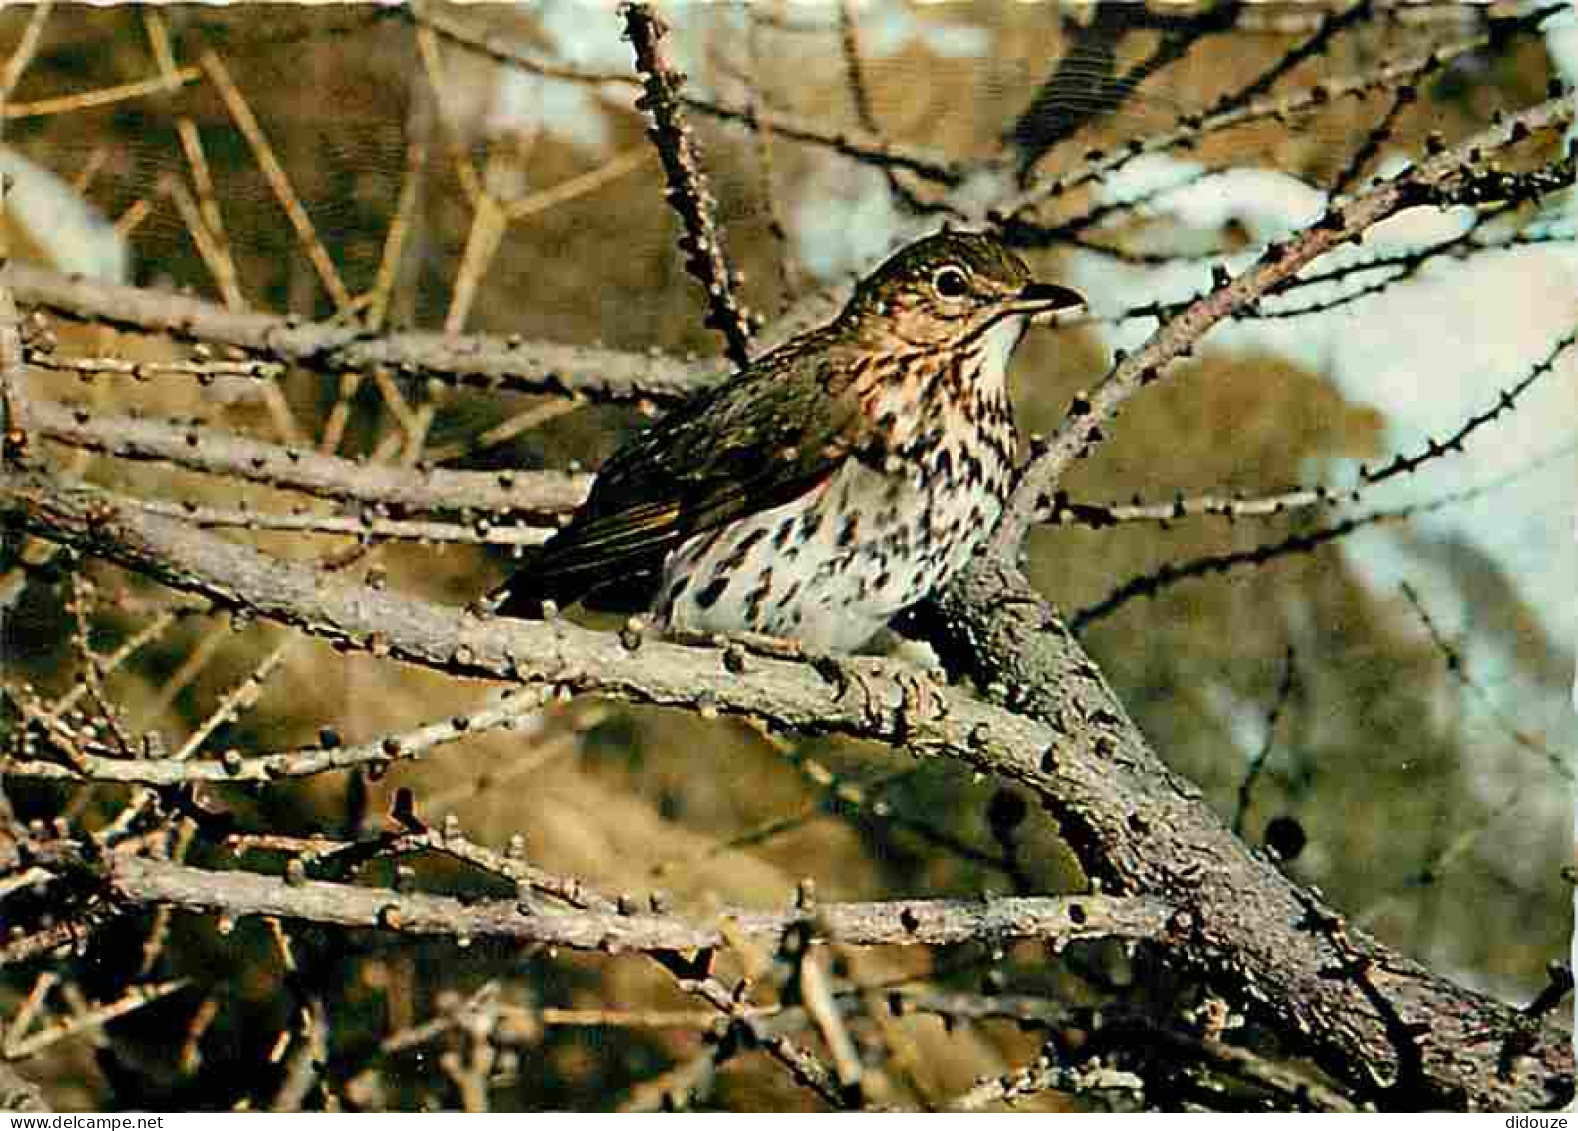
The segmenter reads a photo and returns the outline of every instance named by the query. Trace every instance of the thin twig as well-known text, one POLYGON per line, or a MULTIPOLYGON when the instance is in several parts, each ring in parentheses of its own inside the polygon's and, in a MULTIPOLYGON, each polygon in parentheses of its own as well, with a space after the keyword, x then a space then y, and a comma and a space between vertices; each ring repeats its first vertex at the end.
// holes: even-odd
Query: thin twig
POLYGON ((251 109, 217 53, 210 49, 201 55, 201 70, 209 76, 237 127, 245 138, 266 179, 295 231, 302 246, 336 308, 343 311, 351 307, 353 300, 292 186, 285 171, 251 109))
POLYGON ((386 541, 407 541, 428 544, 453 544, 525 547, 540 545, 552 535, 554 527, 500 526, 487 523, 460 523, 429 520, 394 519, 362 514, 273 513, 245 508, 235 509, 161 500, 136 500, 133 504, 151 513, 178 518, 207 529, 232 528, 260 532, 285 532, 386 541))
POLYGON ((132 1013, 173 994, 190 984, 189 979, 181 979, 131 987, 118 998, 51 1025, 22 1039, 7 1039, 1 1052, 7 1060, 21 1060, 35 1055, 60 1041, 89 1029, 97 1029, 109 1022, 132 1013))
POLYGON ((44 117, 105 106, 150 95, 167 93, 172 80, 184 85, 197 81, 203 77, 203 72, 199 67, 182 67, 172 76, 158 76, 99 89, 28 102, 7 102, 0 106, 0 120, 14 121, 34 117, 44 117))
POLYGON ((129 377, 140 382, 160 378, 190 378, 205 386, 217 380, 234 378, 264 381, 278 380, 284 373, 284 366, 277 362, 253 359, 227 359, 133 360, 111 357, 63 357, 51 352, 35 351, 27 353, 27 364, 35 368, 54 372, 73 373, 84 381, 100 375, 129 377))
MULTIPOLYGON (((406 241, 413 227, 428 159, 428 148, 424 140, 414 139, 407 143, 406 161, 399 196, 387 230, 367 310, 367 324, 374 329, 382 329, 385 325, 405 250, 406 241)), ((338 447, 337 440, 330 444, 329 437, 337 434, 326 428, 323 450, 330 453, 338 447)))
POLYGON ((288 637, 275 646, 242 682, 238 684, 227 693, 174 754, 173 760, 179 762, 186 761, 203 746, 217 729, 239 719, 242 713, 255 705, 265 685, 282 663, 294 641, 288 637))
POLYGON ((629 1, 623 9, 627 37, 632 43, 645 92, 636 107, 652 115, 653 125, 648 132, 662 160, 670 203, 686 229, 678 244, 686 256, 686 268, 704 289, 708 311, 704 324, 725 336, 728 356, 742 369, 750 362, 751 318, 734 293, 735 285, 716 220, 716 202, 709 188, 694 134, 684 120, 679 96, 684 77, 671 66, 661 45, 667 26, 647 4, 629 1))
POLYGON ((36 55, 42 36, 43 29, 53 9, 53 0, 43 0, 32 8, 28 22, 19 41, 7 60, 4 69, 0 73, 0 117, 3 115, 21 77, 36 55))
POLYGON ((1296 673, 1294 650, 1290 645, 1285 654, 1283 675, 1265 724, 1265 735, 1260 748, 1251 760, 1239 785, 1231 827, 1236 835, 1242 836, 1245 817, 1249 808, 1252 791, 1262 772, 1275 744, 1277 725, 1295 687, 1296 673))
POLYGON ((497 515, 540 516, 566 513, 583 502, 591 479, 587 474, 556 471, 514 471, 484 472, 405 468, 322 455, 310 450, 268 443, 216 429, 157 419, 92 413, 47 402, 36 403, 37 434, 59 442, 120 459, 165 462, 194 471, 374 508, 370 518, 384 517, 381 512, 404 514, 478 511, 497 515))
POLYGON ((1123 359, 1090 394, 1078 394, 1062 426, 1039 454, 1024 469, 992 541, 995 551, 1018 546, 1042 505, 1047 486, 1103 436, 1103 428, 1130 397, 1162 376, 1162 368, 1185 354, 1219 322, 1295 275, 1308 263, 1389 216, 1411 206, 1492 153, 1531 132, 1559 128, 1573 121, 1573 100, 1559 97, 1536 105, 1431 158, 1341 206, 1333 208, 1301 234, 1285 242, 1268 245, 1255 264, 1235 278, 1225 278, 1220 286, 1157 329, 1141 349, 1123 359))
POLYGON ((378 334, 340 322, 312 322, 289 316, 231 311, 201 299, 65 275, 14 261, 8 268, 18 303, 50 310, 62 316, 243 349, 260 356, 338 374, 346 370, 392 369, 408 377, 529 393, 577 393, 601 399, 671 402, 718 379, 723 373, 716 361, 687 362, 646 351, 627 351, 481 335, 451 336, 426 330, 378 334))
POLYGON ((265 782, 365 767, 383 768, 400 761, 419 761, 438 747, 497 729, 517 726, 524 715, 542 709, 536 698, 524 693, 470 713, 455 716, 402 733, 383 736, 368 742, 344 746, 336 742, 290 751, 244 757, 204 759, 144 758, 133 760, 88 755, 79 766, 68 767, 50 763, 31 763, 7 759, 1 763, 6 774, 43 779, 130 783, 159 787, 198 782, 265 782))

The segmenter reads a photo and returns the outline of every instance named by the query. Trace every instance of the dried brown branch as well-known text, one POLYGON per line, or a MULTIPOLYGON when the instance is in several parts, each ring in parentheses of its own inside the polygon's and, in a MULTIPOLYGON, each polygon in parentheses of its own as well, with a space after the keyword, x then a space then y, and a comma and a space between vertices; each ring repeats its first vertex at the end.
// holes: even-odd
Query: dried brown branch
POLYGON ((242 309, 246 305, 240 291, 233 263, 206 221, 197 202, 183 181, 171 172, 160 177, 155 190, 157 195, 173 202, 186 230, 190 235, 226 306, 232 309, 242 309))
POLYGON ((35 1055, 61 1040, 86 1030, 98 1028, 115 1019, 130 1014, 180 990, 188 984, 186 978, 164 982, 130 987, 118 998, 48 1025, 34 1032, 14 1028, 8 1032, 0 1053, 6 1060, 20 1060, 35 1055))
POLYGON ((324 371, 391 369, 407 376, 481 388, 532 393, 572 393, 605 399, 671 401, 717 379, 723 369, 715 362, 689 363, 660 355, 477 335, 452 336, 421 331, 380 334, 335 322, 315 323, 291 316, 229 311, 219 305, 182 295, 65 276, 27 264, 13 263, 9 269, 18 304, 53 311, 64 317, 243 349, 258 356, 324 371))
MULTIPOLYGON (((368 297, 366 321, 370 328, 382 330, 385 326, 396 282, 400 274, 408 239, 412 231, 428 161, 428 148, 423 140, 415 139, 408 142, 400 192, 386 231, 375 280, 368 297)), ((348 400, 350 393, 343 390, 337 408, 348 400)), ((333 451, 337 445, 337 438, 335 443, 326 447, 324 451, 333 451)))
POLYGON ((131 784, 161 787, 198 782, 266 782, 363 767, 379 770, 397 762, 421 760, 438 747, 499 728, 514 728, 525 714, 541 709, 541 701, 523 693, 472 712, 435 722, 413 730, 347 746, 333 738, 304 749, 244 757, 238 754, 210 759, 150 757, 131 759, 84 751, 81 760, 62 763, 0 759, 0 772, 21 778, 131 784))
MULTIPOLYGON (((607 953, 681 951, 727 946, 723 922, 744 936, 774 940, 806 919, 804 912, 727 908, 712 916, 712 924, 647 911, 577 910, 534 911, 512 900, 463 901, 443 896, 235 871, 218 871, 116 853, 102 863, 103 881, 113 898, 135 908, 166 904, 198 911, 217 911, 235 917, 256 915, 417 935, 528 940, 607 953)), ((1108 937, 1155 938, 1167 935, 1168 909, 1155 901, 1088 896, 1023 898, 891 901, 821 905, 816 913, 815 938, 857 945, 933 945, 982 939, 1044 938, 1054 940, 1108 937)))
POLYGON ((175 421, 105 414, 39 401, 35 417, 39 434, 62 443, 122 459, 166 462, 192 470, 299 492, 345 503, 357 503, 399 514, 474 510, 497 514, 548 515, 568 512, 586 496, 588 475, 554 471, 507 471, 491 473, 401 467, 340 458, 256 440, 229 432, 175 421))
POLYGON ((37 117, 44 117, 107 106, 120 102, 168 92, 171 80, 183 85, 195 82, 203 77, 202 69, 195 67, 182 67, 171 76, 161 76, 119 84, 109 87, 27 102, 9 101, 0 106, 0 121, 12 121, 37 117))
POLYGON ((352 306, 353 299, 343 282, 333 259, 323 245, 283 166, 280 162, 244 96, 236 85, 223 61, 216 52, 207 49, 200 57, 201 66, 220 95, 232 119, 252 150, 255 158, 336 309, 343 312, 352 306))
POLYGON ((22 75, 35 57, 42 38, 42 32, 53 8, 52 0, 45 0, 33 7, 27 24, 19 41, 7 59, 4 69, 0 71, 0 108, 9 101, 22 75))

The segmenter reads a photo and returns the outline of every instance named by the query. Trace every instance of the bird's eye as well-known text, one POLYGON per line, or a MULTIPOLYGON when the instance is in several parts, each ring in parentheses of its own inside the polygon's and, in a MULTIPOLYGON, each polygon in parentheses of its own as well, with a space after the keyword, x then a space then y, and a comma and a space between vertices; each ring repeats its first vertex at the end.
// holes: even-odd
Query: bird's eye
POLYGON ((967 276, 960 268, 953 266, 946 266, 939 269, 933 277, 933 287, 941 297, 953 299, 963 297, 969 290, 967 276))

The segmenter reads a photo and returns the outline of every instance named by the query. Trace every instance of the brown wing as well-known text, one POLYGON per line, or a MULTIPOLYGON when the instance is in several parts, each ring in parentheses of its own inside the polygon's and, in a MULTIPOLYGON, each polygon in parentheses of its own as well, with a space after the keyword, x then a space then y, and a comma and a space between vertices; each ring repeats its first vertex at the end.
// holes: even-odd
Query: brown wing
POLYGON ((649 587, 669 553, 691 536, 791 501, 824 481, 851 451, 855 419, 853 405, 829 393, 819 367, 829 364, 826 351, 800 348, 771 353, 723 385, 691 399, 617 451, 600 470, 589 497, 570 523, 543 546, 534 560, 505 583, 499 615, 535 616, 546 599, 563 608, 612 583, 649 587))

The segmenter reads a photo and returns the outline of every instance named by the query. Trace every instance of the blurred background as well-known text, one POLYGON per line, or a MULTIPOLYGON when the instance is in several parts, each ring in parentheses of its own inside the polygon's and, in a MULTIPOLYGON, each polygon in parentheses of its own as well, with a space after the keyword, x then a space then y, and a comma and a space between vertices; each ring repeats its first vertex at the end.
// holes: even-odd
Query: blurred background
MULTIPOLYGON (((1519 1004, 1539 992, 1571 929, 1575 442, 1578 438, 1572 335, 1578 291, 1572 220, 1562 198, 1538 206, 1406 212, 1306 274, 1327 273, 1216 330, 1190 361, 1133 402, 1102 447, 1059 486, 1083 503, 1359 486, 1362 473, 1442 443, 1533 373, 1511 410, 1349 505, 1039 531, 1030 544, 1033 581, 1062 608, 1162 757, 1200 784, 1221 816, 1393 946, 1457 980, 1519 1004)), ((7 247, 14 258, 96 278, 189 292, 238 309, 704 357, 722 352, 683 261, 613 5, 549 1, 487 7, 27 7, 0 10, 7 247)), ((1338 7, 1262 4, 1215 23, 1209 6, 877 3, 673 6, 667 45, 700 101, 690 114, 746 303, 767 319, 870 266, 906 234, 936 226, 940 179, 727 119, 723 104, 974 165, 998 160, 1031 187, 1181 127, 1188 145, 1153 146, 1026 214, 1021 238, 1037 272, 1091 298, 1088 321, 1034 333, 1016 357, 1014 392, 1022 432, 1051 431, 1071 399, 1155 328, 1154 305, 1181 302, 1319 215, 1327 201, 1545 95, 1578 66, 1573 14, 1496 35, 1529 6, 1381 5, 1322 34, 1338 7), (1227 130, 1187 124, 1268 74, 1266 98, 1296 107, 1227 130), (1404 97, 1386 72, 1431 55, 1404 97)), ((301 1010, 331 1018, 306 1107, 455 1107, 466 1101, 452 1059, 477 1054, 460 1002, 491 1009, 487 1100, 500 1109, 645 1106, 705 1056, 703 1011, 649 961, 286 926, 296 970, 268 924, 178 913, 122 919, 69 960, 7 967, 0 1016, 36 996, 48 1017, 68 1018, 142 977, 191 979, 159 1002, 9 1060, 63 1109, 269 1106, 285 1092, 301 1010)), ((587 700, 557 705, 526 731, 470 738, 376 780, 345 774, 214 794, 245 831, 349 839, 381 827, 393 789, 411 788, 419 813, 497 847, 524 833, 531 862, 609 892, 664 890, 680 909, 785 904, 808 876, 823 900, 1084 890, 1078 860, 1007 788, 876 745, 766 736, 737 723, 587 700)), ((35 370, 27 392, 107 417, 138 412, 372 461, 475 469, 595 467, 661 406, 449 388, 388 374, 374 381, 298 369, 274 383, 151 381, 35 370)), ((248 755, 315 744, 324 726, 357 743, 477 707, 489 690, 198 609, 169 618, 116 668, 107 687, 130 728, 177 746, 278 649, 257 701, 203 747, 248 755)), ((835 973, 849 987, 1178 1011, 1196 995, 1144 949, 1021 946, 841 951, 835 973)), ((6 680, 57 700, 78 682, 77 632, 108 656, 181 601, 149 581, 14 541, 7 547, 6 680), (73 615, 73 572, 94 580, 97 604, 73 615)), ((860 1016, 892 1103, 932 1103, 1035 1056, 1045 1027, 919 1005, 904 1017, 860 1016)), ((500 546, 244 533, 270 553, 387 574, 390 588, 463 606, 512 568, 500 546)), ((236 480, 47 444, 59 467, 150 500, 331 515, 335 506, 236 480)), ((4 779, 15 817, 103 828, 128 805, 130 790, 4 779)), ((764 1057, 742 1054, 693 1089, 701 1108, 802 1107, 816 1103, 764 1057)), ((58 354, 154 361, 190 357, 191 346, 105 324, 50 320, 58 354)), ((498 886, 439 859, 409 860, 430 890, 490 892, 498 886)), ((187 860, 216 865, 236 854, 187 833, 187 860)), ((243 863, 277 871, 287 855, 261 845, 243 863)))

